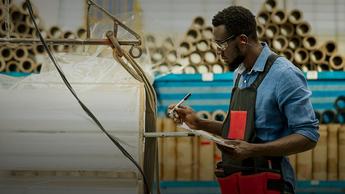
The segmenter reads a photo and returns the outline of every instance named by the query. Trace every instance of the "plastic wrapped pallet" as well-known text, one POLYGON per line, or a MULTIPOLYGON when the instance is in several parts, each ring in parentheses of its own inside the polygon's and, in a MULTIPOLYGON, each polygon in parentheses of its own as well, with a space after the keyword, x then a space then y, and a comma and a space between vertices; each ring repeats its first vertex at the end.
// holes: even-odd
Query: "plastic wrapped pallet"
MULTIPOLYGON (((70 171, 101 172, 114 172, 112 176, 117 176, 116 172, 132 175, 137 173, 135 166, 130 162, 123 155, 100 130, 97 126, 86 114, 68 90, 56 71, 47 61, 41 74, 31 75, 25 78, 13 78, 3 75, 0 78, 1 109, 0 114, 0 171, 32 171, 41 172, 45 171, 66 172, 70 171)), ((144 128, 145 91, 142 84, 135 80, 112 60, 86 56, 60 55, 57 59, 71 84, 80 98, 97 117, 109 133, 121 140, 128 151, 140 164, 142 160, 141 156, 143 143, 141 136, 144 128)), ((127 188, 123 184, 118 191, 124 191, 132 193, 137 193, 135 187, 127 188)))

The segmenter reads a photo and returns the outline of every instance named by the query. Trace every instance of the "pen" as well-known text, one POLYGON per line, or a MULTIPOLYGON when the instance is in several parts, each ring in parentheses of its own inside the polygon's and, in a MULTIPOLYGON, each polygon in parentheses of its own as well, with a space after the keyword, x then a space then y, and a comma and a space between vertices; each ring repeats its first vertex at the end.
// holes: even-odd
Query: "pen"
POLYGON ((171 115, 176 108, 178 107, 186 100, 191 96, 191 93, 189 93, 185 96, 184 97, 184 98, 177 103, 168 113, 168 115, 171 115))

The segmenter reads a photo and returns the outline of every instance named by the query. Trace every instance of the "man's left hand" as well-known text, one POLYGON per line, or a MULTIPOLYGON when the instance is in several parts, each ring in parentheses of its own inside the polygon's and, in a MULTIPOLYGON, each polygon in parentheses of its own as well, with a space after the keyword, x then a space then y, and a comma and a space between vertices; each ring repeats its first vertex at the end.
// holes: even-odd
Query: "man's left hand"
POLYGON ((232 159, 237 160, 243 160, 247 158, 255 156, 254 155, 254 150, 253 152, 254 145, 245 141, 239 140, 228 140, 224 142, 229 145, 233 145, 234 147, 235 148, 231 148, 221 145, 217 144, 218 149, 219 149, 223 152, 225 152, 230 155, 232 159))

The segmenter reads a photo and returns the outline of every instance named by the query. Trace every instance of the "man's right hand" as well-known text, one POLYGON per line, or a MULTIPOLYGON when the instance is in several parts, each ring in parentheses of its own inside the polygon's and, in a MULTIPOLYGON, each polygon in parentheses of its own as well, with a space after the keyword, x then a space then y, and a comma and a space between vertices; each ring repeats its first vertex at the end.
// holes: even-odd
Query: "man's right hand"
MULTIPOLYGON (((175 122, 180 124, 184 122, 191 128, 193 129, 197 129, 199 128, 198 124, 200 120, 197 115, 195 111, 194 111, 189 107, 180 105, 177 109, 176 107, 175 109, 169 117, 173 119, 175 122)), ((175 104, 173 104, 168 107, 168 112, 170 112, 175 106, 175 104)))

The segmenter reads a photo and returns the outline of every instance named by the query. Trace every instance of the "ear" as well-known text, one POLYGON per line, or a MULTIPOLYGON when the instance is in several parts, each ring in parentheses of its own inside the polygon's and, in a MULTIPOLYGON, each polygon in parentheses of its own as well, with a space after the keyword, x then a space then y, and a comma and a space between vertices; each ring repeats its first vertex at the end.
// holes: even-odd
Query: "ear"
POLYGON ((245 34, 241 34, 239 37, 240 39, 240 43, 246 45, 248 42, 248 38, 245 34))

